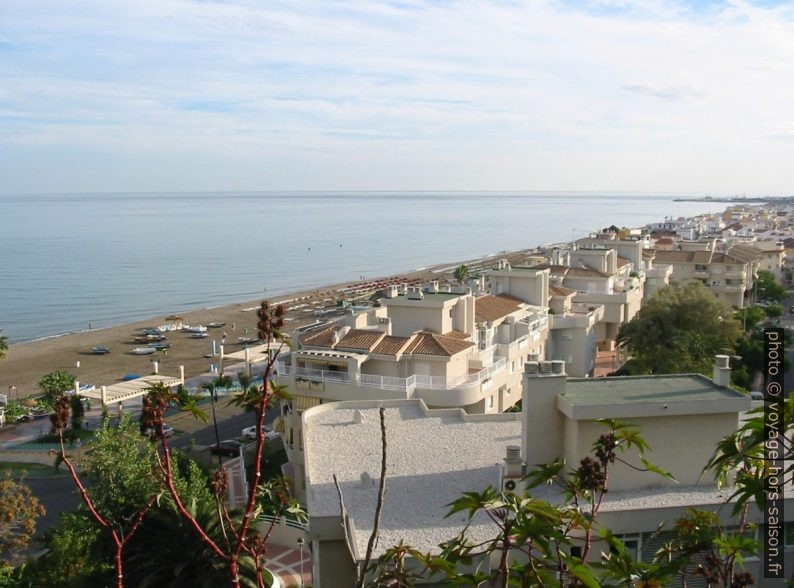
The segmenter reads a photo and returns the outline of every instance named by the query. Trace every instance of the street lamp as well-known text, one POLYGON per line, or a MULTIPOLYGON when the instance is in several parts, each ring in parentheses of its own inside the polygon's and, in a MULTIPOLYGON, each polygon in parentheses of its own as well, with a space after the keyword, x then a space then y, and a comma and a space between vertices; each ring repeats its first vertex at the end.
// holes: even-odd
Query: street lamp
POLYGON ((303 588, 304 584, 304 568, 303 553, 303 549, 305 541, 302 536, 297 539, 300 551, 300 588, 303 588))

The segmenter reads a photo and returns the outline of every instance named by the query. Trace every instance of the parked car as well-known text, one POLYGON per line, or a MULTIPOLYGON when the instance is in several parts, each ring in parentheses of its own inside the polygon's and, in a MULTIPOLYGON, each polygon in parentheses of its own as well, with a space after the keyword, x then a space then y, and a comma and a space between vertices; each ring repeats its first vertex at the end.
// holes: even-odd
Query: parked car
POLYGON ((221 455, 233 457, 239 457, 241 450, 243 444, 235 440, 225 440, 217 444, 210 446, 210 452, 214 455, 221 455))
POLYGON ((763 392, 759 391, 751 391, 750 394, 751 399, 755 401, 761 401, 765 400, 765 398, 763 392))
MULTIPOLYGON (((242 430, 242 436, 247 439, 256 439, 256 426, 252 426, 246 428, 242 430)), ((281 434, 273 430, 267 426, 263 426, 264 435, 266 439, 271 440, 277 438, 281 434)))
MULTIPOLYGON (((163 426, 163 433, 165 437, 171 437, 174 433, 174 428, 171 426, 164 423, 163 426)), ((151 437, 157 432, 153 429, 149 428, 150 429, 143 430, 141 434, 151 437)))

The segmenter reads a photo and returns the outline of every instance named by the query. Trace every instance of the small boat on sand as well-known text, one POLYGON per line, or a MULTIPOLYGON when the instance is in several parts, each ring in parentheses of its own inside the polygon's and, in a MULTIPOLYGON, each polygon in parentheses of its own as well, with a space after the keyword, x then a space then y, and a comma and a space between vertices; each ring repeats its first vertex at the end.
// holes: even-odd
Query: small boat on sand
POLYGON ((202 338, 206 338, 208 337, 208 333, 204 332, 196 332, 192 333, 191 338, 202 339, 202 338))
POLYGON ((208 329, 209 328, 220 328, 225 326, 227 324, 224 322, 211 322, 207 324, 208 329))
POLYGON ((171 347, 171 343, 161 343, 157 342, 159 343, 152 343, 148 344, 148 347, 153 349, 157 351, 167 350, 171 347))
POLYGON ((134 355, 150 355, 155 353, 156 349, 149 347, 138 347, 132 349, 130 353, 134 355))
POLYGON ((206 332, 207 329, 208 328, 202 325, 193 326, 187 325, 183 325, 182 330, 186 332, 193 333, 199 333, 206 332))
POLYGON ((95 346, 91 348, 91 353, 97 355, 102 355, 110 353, 111 350, 109 348, 105 347, 97 346, 95 346))
POLYGON ((260 340, 256 337, 238 337, 238 340, 237 338, 239 344, 249 344, 256 343, 260 340))

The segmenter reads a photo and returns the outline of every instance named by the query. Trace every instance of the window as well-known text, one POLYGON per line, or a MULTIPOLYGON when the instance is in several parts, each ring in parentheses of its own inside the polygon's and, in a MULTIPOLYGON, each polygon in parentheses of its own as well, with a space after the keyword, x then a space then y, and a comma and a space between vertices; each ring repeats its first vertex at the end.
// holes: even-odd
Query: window
MULTIPOLYGON (((636 561, 640 561, 641 553, 640 549, 641 547, 641 539, 640 535, 615 535, 616 538, 622 541, 628 554, 636 561)), ((614 553, 614 548, 609 549, 614 553)))
POLYGON ((453 308, 450 308, 449 313, 449 317, 452 318, 453 318, 453 308))
POLYGON ((509 365, 509 374, 513 374, 515 370, 515 362, 513 361, 511 361, 509 365))
POLYGON ((491 410, 492 409, 494 408, 494 395, 492 395, 489 397, 488 406, 491 410))

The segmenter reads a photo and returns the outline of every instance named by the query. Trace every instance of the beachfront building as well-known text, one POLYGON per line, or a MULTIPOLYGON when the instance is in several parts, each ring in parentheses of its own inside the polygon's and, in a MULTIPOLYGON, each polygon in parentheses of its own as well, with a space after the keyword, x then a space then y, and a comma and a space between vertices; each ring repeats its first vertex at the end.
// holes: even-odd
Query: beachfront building
MULTIPOLYGON (((303 443, 300 414, 306 409, 317 405, 347 400, 419 398, 433 408, 457 407, 471 414, 492 414, 508 410, 521 399, 521 369, 528 357, 544 357, 549 329, 548 307, 529 303, 513 294, 519 292, 531 300, 543 300, 530 290, 548 285, 548 272, 532 272, 533 280, 517 281, 505 291, 497 286, 497 293, 474 296, 469 289, 440 288, 435 282, 424 288, 388 287, 380 301, 381 306, 301 334, 298 338, 298 348, 277 364, 276 383, 286 385, 293 399, 284 406, 286 447, 295 480, 303 480, 303 443)), ((299 499, 305 495, 298 484, 294 490, 299 499)))
POLYGON ((643 293, 643 301, 645 301, 661 288, 669 285, 673 269, 671 265, 663 265, 657 266, 655 263, 656 249, 644 249, 642 253, 645 270, 645 281, 643 293))
MULTIPOLYGON (((572 302, 592 311, 600 306, 604 309, 599 315, 596 326, 596 342, 599 351, 613 351, 616 347, 616 340, 620 325, 631 320, 639 310, 642 303, 644 273, 641 279, 639 273, 633 270, 633 263, 626 258, 619 258, 615 249, 599 247, 597 248, 576 248, 565 252, 565 256, 557 259, 568 262, 564 265, 542 264, 533 267, 537 269, 544 268, 550 271, 552 285, 575 291, 572 302)), ((587 374, 574 373, 577 376, 587 374)))
MULTIPOLYGON (((592 420, 609 416, 636 425, 653 448, 647 458, 677 477, 677 484, 653 474, 636 472, 618 463, 610 470, 609 491, 605 496, 598 521, 621 537, 636 558, 650 562, 674 521, 692 507, 716 512, 725 524, 731 524, 730 508, 719 508, 731 491, 719 490, 701 471, 718 441, 738 428, 740 414, 750 408, 749 398, 729 388, 728 357, 718 358, 714 381, 698 374, 597 379, 567 379, 562 362, 528 362, 523 378, 523 413, 473 415, 457 409, 431 410, 420 399, 345 402, 314 407, 303 414, 306 455, 305 481, 312 547, 314 585, 320 588, 352 584, 352 563, 361 564, 372 529, 379 481, 381 446, 379 406, 384 405, 387 446, 386 497, 374 554, 376 558, 400 540, 424 552, 439 553, 439 544, 456 536, 466 523, 463 515, 446 517, 449 504, 466 492, 492 486, 522 492, 521 478, 532 466, 564 457, 569 464, 576 464, 592 450, 592 442, 604 429, 592 420), (344 511, 333 478, 338 480, 344 511), (344 528, 351 540, 346 545, 344 528)), ((475 543, 492 537, 493 527, 485 515, 474 520, 467 533, 475 543)), ((553 487, 532 489, 532 495, 554 502, 563 501, 562 492, 553 487)), ((757 585, 766 586, 757 569, 757 560, 744 563, 755 574, 757 585)), ((471 563, 487 571, 497 562, 477 559, 471 563)), ((785 511, 794 519, 794 499, 787 497, 785 511)), ((748 514, 753 522, 761 522, 753 506, 748 514)), ((787 564, 791 567, 794 548, 787 548, 787 564)), ((593 551, 594 559, 606 548, 599 543, 593 551)))
POLYGON ((752 266, 744 256, 735 255, 732 248, 728 253, 716 252, 710 249, 682 251, 670 251, 656 250, 652 261, 656 267, 669 266, 671 270, 669 283, 687 284, 696 280, 706 287, 719 299, 729 303, 736 308, 742 308, 744 304, 744 294, 752 280, 752 266))
MULTIPOLYGON (((549 310, 549 335, 544 357, 564 361, 569 374, 579 377, 594 376, 597 351, 598 325, 603 322, 606 310, 604 304, 576 302, 578 291, 562 286, 562 277, 553 273, 553 266, 538 266, 528 267, 512 266, 502 259, 495 268, 487 272, 486 276, 489 281, 491 291, 500 294, 506 294, 537 306, 547 306, 549 310)), ((569 251, 554 250, 554 260, 570 262, 569 251)))

